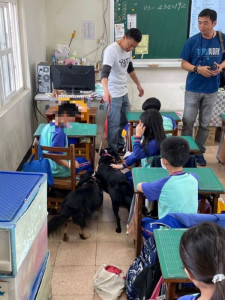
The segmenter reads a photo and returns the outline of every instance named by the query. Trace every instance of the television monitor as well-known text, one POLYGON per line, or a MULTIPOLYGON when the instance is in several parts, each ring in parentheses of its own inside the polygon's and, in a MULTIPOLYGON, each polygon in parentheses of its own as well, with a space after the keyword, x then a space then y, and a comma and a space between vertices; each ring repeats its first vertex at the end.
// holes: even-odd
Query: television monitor
POLYGON ((86 91, 95 90, 95 75, 94 66, 69 65, 52 65, 51 68, 51 76, 54 90, 55 89, 60 89, 65 90, 69 93, 78 93, 81 91, 86 91))

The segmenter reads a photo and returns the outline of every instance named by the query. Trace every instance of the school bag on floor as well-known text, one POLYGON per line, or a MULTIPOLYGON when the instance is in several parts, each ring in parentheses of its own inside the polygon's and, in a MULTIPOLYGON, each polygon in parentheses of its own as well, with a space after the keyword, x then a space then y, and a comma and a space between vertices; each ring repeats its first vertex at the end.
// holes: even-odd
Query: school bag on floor
POLYGON ((145 291, 145 296, 147 300, 151 295, 161 275, 161 273, 158 261, 158 257, 155 243, 153 235, 143 244, 141 252, 139 256, 138 256, 130 267, 126 275, 126 291, 128 300, 133 300, 144 299, 139 297, 140 293, 139 286, 142 286, 145 291), (148 280, 149 277, 152 280, 148 280), (137 286, 137 289, 134 287, 137 286))
POLYGON ((112 266, 104 264, 99 268, 99 269, 95 275, 93 281, 94 289, 101 299, 106 300, 116 300, 123 292, 125 288, 125 277, 121 269, 120 269, 116 266, 112 266))

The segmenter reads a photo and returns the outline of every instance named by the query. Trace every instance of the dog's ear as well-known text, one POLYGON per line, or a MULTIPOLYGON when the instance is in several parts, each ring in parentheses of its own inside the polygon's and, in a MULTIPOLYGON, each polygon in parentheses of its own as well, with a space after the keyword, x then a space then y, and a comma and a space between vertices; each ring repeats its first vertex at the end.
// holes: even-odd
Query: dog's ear
POLYGON ((101 157, 103 155, 108 152, 104 149, 101 149, 100 154, 101 157))

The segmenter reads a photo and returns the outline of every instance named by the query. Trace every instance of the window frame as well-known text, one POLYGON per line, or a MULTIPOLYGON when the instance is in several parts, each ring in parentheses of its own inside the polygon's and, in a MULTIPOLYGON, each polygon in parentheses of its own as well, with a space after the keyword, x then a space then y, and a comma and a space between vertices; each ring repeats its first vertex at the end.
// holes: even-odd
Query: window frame
POLYGON ((18 4, 16 0, 10 0, 4 1, 0 0, 0 8, 3 8, 4 12, 5 12, 3 20, 4 22, 3 34, 5 35, 5 42, 3 50, 0 44, 0 110, 6 106, 10 102, 24 89, 23 71, 22 64, 22 59, 21 42, 19 22, 19 9, 18 4), (3 67, 3 59, 7 62, 4 66, 8 70, 5 75, 5 71, 3 67), (8 85, 5 80, 5 79, 8 74, 8 85))

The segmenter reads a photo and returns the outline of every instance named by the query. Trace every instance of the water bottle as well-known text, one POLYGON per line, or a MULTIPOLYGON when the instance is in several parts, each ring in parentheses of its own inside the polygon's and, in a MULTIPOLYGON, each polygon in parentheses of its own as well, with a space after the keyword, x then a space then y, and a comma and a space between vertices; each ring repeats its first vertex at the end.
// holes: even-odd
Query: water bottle
POLYGON ((55 65, 57 61, 56 59, 55 52, 54 50, 51 58, 51 61, 54 66, 55 65))

